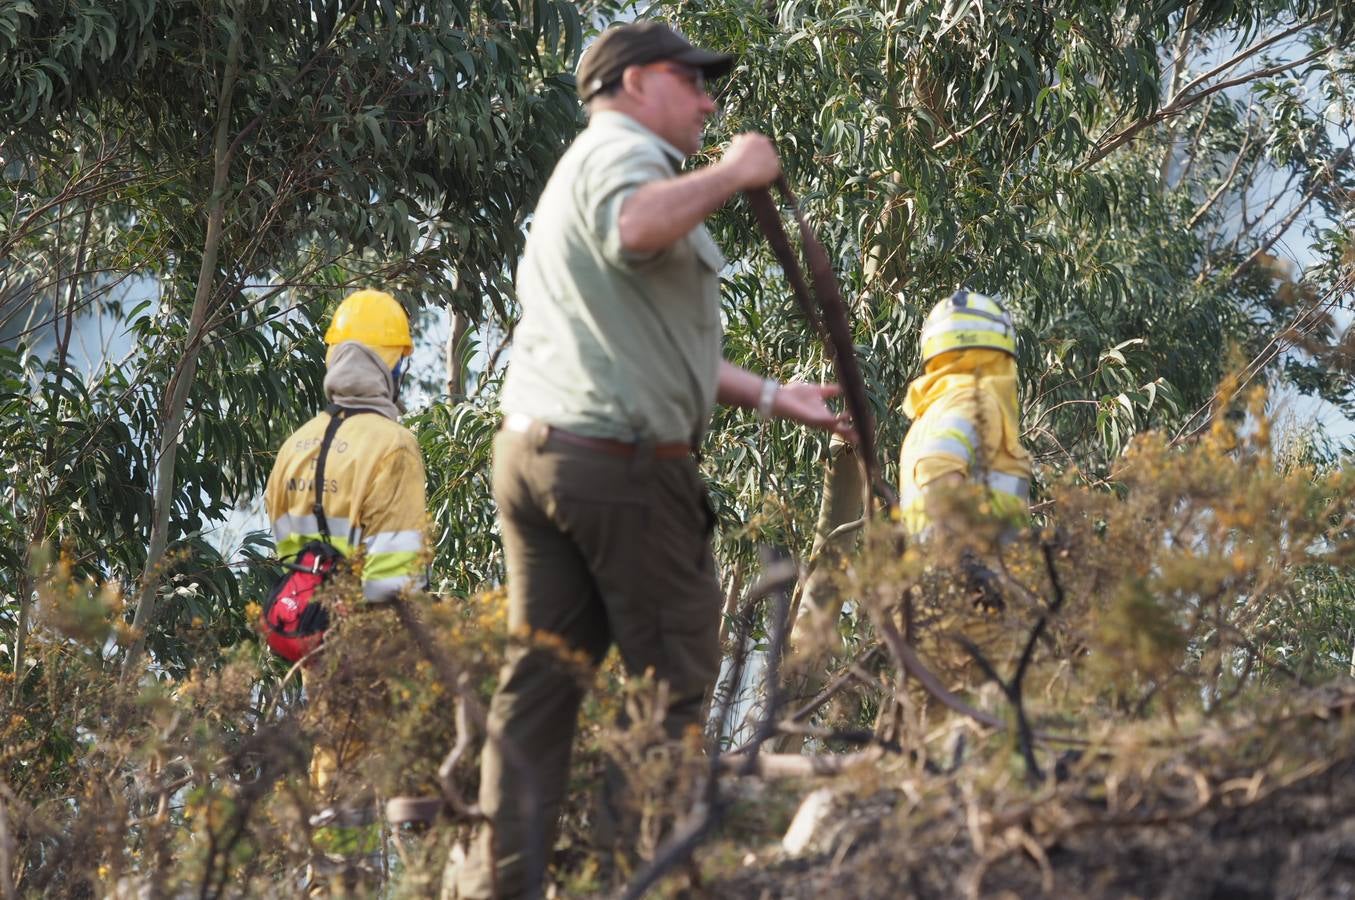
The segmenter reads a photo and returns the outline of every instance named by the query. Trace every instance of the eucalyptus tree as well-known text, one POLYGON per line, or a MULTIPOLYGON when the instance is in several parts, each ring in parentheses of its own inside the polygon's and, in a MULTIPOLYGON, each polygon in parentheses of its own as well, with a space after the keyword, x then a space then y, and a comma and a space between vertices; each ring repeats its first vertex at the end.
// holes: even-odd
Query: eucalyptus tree
MULTIPOLYGON (((1129 11, 1115 4, 1054 4, 1032 9, 995 3, 881 2, 846 4, 720 0, 704 3, 629 4, 629 11, 666 17, 700 43, 736 52, 739 63, 719 87, 722 112, 709 141, 752 127, 775 137, 806 213, 828 245, 857 324, 858 350, 877 409, 885 464, 907 425, 896 411, 917 368, 916 335, 924 310, 958 284, 1002 294, 1019 315, 1026 435, 1047 471, 1073 468, 1095 478, 1134 432, 1155 426, 1191 430, 1229 362, 1230 347, 1267 362, 1263 372, 1342 403, 1351 395, 1330 321, 1312 313, 1348 299, 1346 248, 1350 80, 1346 13, 1314 3, 1164 4, 1129 11), (1272 258, 1294 236, 1313 247, 1311 269, 1279 279, 1272 258), (1290 322, 1310 331, 1307 356, 1279 353, 1298 337, 1290 322)), ((752 538, 767 537, 809 551, 818 512, 833 513, 825 444, 812 435, 722 412, 704 447, 723 524, 723 555, 731 588, 749 568, 752 538)), ((484 475, 493 427, 493 385, 503 343, 480 348, 492 362, 463 405, 426 414, 440 426, 423 432, 441 518, 459 524, 445 535, 438 562, 448 586, 464 592, 499 578, 484 475)), ((742 363, 789 378, 830 375, 746 209, 738 205, 715 217, 717 237, 735 263, 724 277, 727 351, 742 363)), ((501 336, 511 341, 511 313, 501 336)))
MULTIPOLYGON (((959 284, 1004 296, 1019 316, 1026 435, 1046 465, 1097 476, 1133 432, 1154 426, 1190 433, 1236 346, 1264 377, 1296 376, 1298 386, 1349 400, 1349 379, 1336 368, 1331 321, 1318 314, 1350 299, 1349 190, 1355 171, 1350 152, 1351 12, 1341 3, 1016 4, 895 0, 846 4, 726 1, 658 6, 696 40, 737 53, 739 64, 721 90, 723 132, 752 128, 774 135, 806 211, 829 246, 856 320, 858 347, 880 418, 881 446, 897 448, 904 425, 897 410, 917 366, 916 335, 925 310, 959 284), (1295 237, 1310 245, 1315 259, 1297 280, 1268 264, 1295 237), (1301 332, 1318 356, 1284 355, 1301 332)), ((824 446, 772 428, 770 445, 743 419, 718 427, 711 455, 728 519, 769 528, 806 547, 813 527, 824 446)), ((727 281, 728 349, 736 359, 789 376, 814 372, 823 365, 744 209, 720 216, 716 236, 740 267, 727 281)))
POLYGON ((0 123, 3 127, 5 221, 0 234, 5 316, 46 309, 3 357, 2 450, 15 495, 5 514, 3 590, 18 596, 5 613, 21 621, 30 597, 28 545, 55 539, 78 570, 135 587, 130 666, 147 638, 162 664, 187 666, 192 646, 176 637, 175 628, 202 617, 224 644, 243 630, 237 581, 203 539, 202 531, 259 490, 273 443, 314 406, 322 370, 318 325, 327 303, 355 282, 380 283, 412 304, 444 304, 475 320, 506 305, 524 215, 579 116, 566 66, 581 47, 582 28, 572 3, 547 0, 523 7, 493 0, 402 2, 327 0, 285 4, 257 0, 133 0, 120 4, 6 4, 0 11, 0 123), (97 309, 133 338, 127 354, 83 374, 70 361, 71 332, 85 309, 97 309), (155 285, 147 302, 113 289, 131 276, 155 285), (51 328, 57 337, 52 352, 39 359, 33 339, 51 328))

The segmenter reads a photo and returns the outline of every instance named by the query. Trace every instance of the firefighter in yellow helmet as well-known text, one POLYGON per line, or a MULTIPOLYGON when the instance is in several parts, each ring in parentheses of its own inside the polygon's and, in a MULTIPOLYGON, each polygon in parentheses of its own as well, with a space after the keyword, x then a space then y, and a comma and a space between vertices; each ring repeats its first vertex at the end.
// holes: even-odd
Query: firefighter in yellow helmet
MULTIPOLYGON (((900 493, 902 521, 912 539, 942 540, 954 537, 966 583, 963 590, 979 607, 994 610, 1003 604, 998 578, 982 564, 973 549, 981 549, 985 535, 1002 539, 1014 535, 1027 517, 1031 458, 1020 442, 1015 331, 1010 315, 996 299, 963 289, 937 304, 924 322, 920 340, 924 372, 910 384, 902 411, 913 421, 901 448, 900 493), (978 483, 987 515, 960 517, 959 497, 966 483, 978 483)), ((795 622, 792 643, 806 651, 798 662, 799 677, 792 680, 792 696, 805 701, 820 691, 827 662, 822 638, 835 634, 843 603, 832 577, 834 562, 850 554, 857 535, 848 532, 828 540, 843 525, 860 518, 863 512, 860 467, 849 445, 835 442, 816 530, 814 554, 825 559, 809 575, 795 622)), ((993 625, 970 631, 979 646, 991 645, 993 625)), ((778 740, 777 750, 797 751, 804 738, 791 735, 778 740)))
POLYGON ((902 411, 913 421, 901 448, 900 500, 904 526, 917 538, 946 530, 943 495, 968 481, 981 485, 989 515, 1001 525, 1001 537, 1010 536, 1026 520, 1031 470, 1030 455, 1020 442, 1015 329, 1010 315, 997 299, 962 289, 933 307, 921 330, 921 351, 924 373, 910 384, 902 411))
MULTIPOLYGON (((325 541, 352 563, 361 560, 359 574, 364 600, 377 604, 426 585, 425 471, 416 437, 398 421, 400 385, 413 349, 407 313, 389 293, 362 289, 348 296, 339 306, 326 333, 325 409, 287 438, 281 446, 264 494, 279 559, 288 560, 313 541, 325 541), (320 508, 316 509, 317 462, 326 443, 320 508)), ((349 738, 321 742, 315 749, 309 774, 323 812, 312 818, 319 855, 311 869, 312 888, 337 878, 351 885, 376 878, 372 857, 379 849, 381 832, 371 791, 345 777, 365 749, 363 736, 335 727, 349 738)))
MULTIPOLYGON (((967 602, 957 608, 938 595, 936 634, 958 630, 990 663, 999 664, 1012 652, 1012 631, 999 613, 1006 607, 1001 578, 988 566, 995 546, 1015 538, 1027 520, 1032 458, 1020 442, 1016 335, 1011 316, 997 299, 961 289, 932 308, 919 336, 923 373, 909 385, 902 411, 913 420, 901 447, 900 500, 903 525, 915 541, 921 541, 929 559, 956 567, 929 568, 929 577, 960 580, 952 585, 967 602), (963 608, 970 604, 978 617, 963 608)), ((973 689, 987 680, 967 652, 944 640, 930 651, 944 669, 973 689)))
POLYGON ((363 548, 361 578, 365 600, 378 602, 426 584, 423 561, 425 546, 425 474, 417 439, 399 421, 398 394, 412 348, 408 319, 401 305, 388 293, 363 289, 348 296, 338 308, 324 339, 328 345, 324 391, 328 406, 282 443, 264 495, 279 557, 287 558, 309 541, 321 539, 319 523, 313 513, 315 468, 322 438, 333 415, 342 410, 346 418, 336 433, 326 462, 323 509, 331 543, 351 560, 360 544, 363 548))

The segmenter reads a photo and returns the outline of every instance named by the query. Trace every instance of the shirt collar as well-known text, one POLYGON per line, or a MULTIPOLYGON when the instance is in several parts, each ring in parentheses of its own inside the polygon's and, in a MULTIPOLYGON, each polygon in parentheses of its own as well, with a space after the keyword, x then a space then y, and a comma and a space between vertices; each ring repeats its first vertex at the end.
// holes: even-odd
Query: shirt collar
POLYGON ((642 135, 662 150, 672 163, 675 170, 679 170, 685 162, 687 156, 671 144, 628 115, 619 111, 607 109, 594 112, 590 116, 589 127, 601 127, 618 128, 642 135))

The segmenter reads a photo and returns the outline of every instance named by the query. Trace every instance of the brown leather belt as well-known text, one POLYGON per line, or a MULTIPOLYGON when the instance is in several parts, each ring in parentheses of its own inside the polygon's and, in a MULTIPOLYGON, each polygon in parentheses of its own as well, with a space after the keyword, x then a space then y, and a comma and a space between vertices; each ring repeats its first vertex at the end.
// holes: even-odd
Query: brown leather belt
MULTIPOLYGON (((503 418, 502 429, 519 433, 528 433, 539 424, 546 429, 547 437, 560 442, 623 458, 633 457, 642 444, 585 436, 540 423, 528 416, 517 414, 508 414, 503 418)), ((671 459, 691 455, 691 446, 682 442, 652 444, 653 459, 671 459)))

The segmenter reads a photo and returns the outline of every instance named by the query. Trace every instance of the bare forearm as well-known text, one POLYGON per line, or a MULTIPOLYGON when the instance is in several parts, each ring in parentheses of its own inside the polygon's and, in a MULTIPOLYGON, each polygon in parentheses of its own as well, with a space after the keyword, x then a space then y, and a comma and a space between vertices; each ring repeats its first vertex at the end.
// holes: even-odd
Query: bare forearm
POLYGON ((764 378, 725 360, 721 360, 717 381, 717 402, 723 405, 744 408, 756 408, 761 396, 764 378))
POLYGON ((851 442, 856 441, 856 435, 846 417, 831 410, 824 401, 841 393, 836 385, 809 384, 800 382, 782 384, 762 377, 722 359, 718 373, 716 398, 719 403, 730 406, 757 409, 762 417, 790 419, 813 428, 835 432, 851 442))
POLYGON ((648 183, 634 191, 623 203, 617 222, 622 246, 627 252, 639 254, 655 253, 665 249, 684 237, 739 190, 738 176, 726 166, 717 163, 705 168, 671 178, 648 183))

